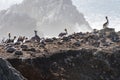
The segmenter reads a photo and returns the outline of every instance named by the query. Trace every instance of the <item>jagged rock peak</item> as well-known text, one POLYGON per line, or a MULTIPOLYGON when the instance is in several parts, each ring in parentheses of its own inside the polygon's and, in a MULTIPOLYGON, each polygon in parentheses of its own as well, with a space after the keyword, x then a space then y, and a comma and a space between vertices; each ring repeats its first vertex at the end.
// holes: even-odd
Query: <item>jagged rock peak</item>
POLYGON ((2 11, 0 14, 0 25, 2 29, 1 33, 10 32, 14 32, 12 33, 18 32, 15 34, 23 34, 24 31, 24 35, 33 35, 29 32, 31 32, 35 29, 36 29, 40 32, 41 32, 46 36, 51 36, 49 37, 56 36, 62 31, 66 28, 67 28, 70 34, 77 31, 90 31, 92 30, 88 23, 85 19, 83 14, 78 11, 74 5, 73 5, 71 0, 24 0, 21 4, 15 5, 14 5, 5 12, 3 13, 5 14, 4 16, 2 11), (5 30, 9 28, 10 27, 12 28, 8 30, 5 30), (29 28, 29 31, 27 31, 25 30, 29 28), (2 19, 1 17, 2 15, 2 19))

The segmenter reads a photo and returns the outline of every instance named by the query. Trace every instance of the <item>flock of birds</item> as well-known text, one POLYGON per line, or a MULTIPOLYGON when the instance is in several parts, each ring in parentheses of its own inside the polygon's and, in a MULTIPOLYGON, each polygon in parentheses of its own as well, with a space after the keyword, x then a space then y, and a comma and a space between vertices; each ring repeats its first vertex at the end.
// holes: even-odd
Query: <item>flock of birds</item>
MULTIPOLYGON (((34 30, 35 35, 32 37, 31 38, 31 39, 26 38, 28 37, 23 36, 19 36, 18 39, 15 35, 12 39, 11 36, 12 38, 11 33, 8 33, 8 39, 4 40, 3 38, 2 43, 17 43, 15 42, 19 43, 22 42, 22 43, 27 42, 31 42, 31 41, 36 42, 40 42, 40 41, 44 39, 42 38, 40 38, 37 33, 37 30, 34 30)), ((61 32, 58 36, 60 38, 61 38, 67 35, 68 34, 67 29, 64 29, 65 32, 61 32)))
MULTIPOLYGON (((47 53, 51 50, 49 49, 53 49, 54 52, 54 49, 66 48, 66 45, 67 47, 70 43, 70 48, 72 43, 74 45, 71 47, 77 46, 75 47, 79 47, 81 44, 82 42, 83 44, 88 41, 85 40, 88 38, 82 39, 81 40, 81 41, 76 38, 80 38, 76 36, 79 35, 83 34, 82 33, 81 31, 78 35, 76 32, 76 34, 74 33, 72 37, 72 35, 68 35, 68 33, 67 29, 64 29, 64 32, 59 33, 58 36, 60 38, 54 38, 56 37, 50 38, 43 38, 39 37, 38 33, 37 35, 37 30, 34 30, 34 36, 29 39, 25 36, 19 36, 18 38, 15 36, 11 36, 11 33, 8 33, 8 37, 7 39, 3 39, 1 45, 5 50, 6 51, 9 53, 13 53, 14 51, 14 54, 20 56, 18 55, 23 55, 23 51, 28 51, 37 52, 37 51, 42 53, 43 52, 47 53), (51 46, 51 43, 53 43, 51 48, 48 47, 51 46), (69 42, 66 44, 64 44, 64 42, 69 42), (70 39, 72 39, 73 37, 73 40, 70 41, 70 39)), ((104 28, 108 28, 109 21, 107 16, 105 17, 107 21, 103 24, 103 28, 106 29, 104 28)), ((29 54, 32 56, 34 56, 34 54, 32 53, 29 54)), ((46 56, 46 54, 41 54, 44 56, 46 56)), ((90 42, 91 44, 93 43, 91 42, 90 42)))
MULTIPOLYGON (((23 42, 21 43, 28 41, 31 41, 40 42, 41 39, 38 35, 36 30, 34 30, 35 35, 29 40, 28 39, 27 37, 23 36, 19 36, 17 40, 17 42, 23 42)), ((17 37, 15 35, 12 40, 11 35, 11 33, 8 33, 8 39, 6 40, 2 40, 3 43, 14 43, 17 37)), ((67 34, 68 36, 68 32, 67 29, 64 29, 65 32, 61 32, 58 36, 60 38, 62 38, 66 36, 67 34)), ((106 21, 103 25, 103 29, 108 28, 109 22, 107 15, 106 18, 105 16, 106 21)))

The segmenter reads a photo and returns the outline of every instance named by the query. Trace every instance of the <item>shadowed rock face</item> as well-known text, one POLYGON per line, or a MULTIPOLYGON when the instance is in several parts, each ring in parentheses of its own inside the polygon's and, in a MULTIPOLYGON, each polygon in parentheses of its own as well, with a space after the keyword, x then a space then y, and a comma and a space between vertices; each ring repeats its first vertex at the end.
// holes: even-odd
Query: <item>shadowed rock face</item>
POLYGON ((26 80, 18 71, 14 69, 10 63, 5 60, 1 58, 0 59, 0 80, 26 80))
POLYGON ((22 60, 16 59, 9 59, 8 61, 18 70, 29 80, 63 80, 119 80, 120 78, 120 73, 119 55, 120 55, 118 50, 115 54, 113 53, 107 53, 103 51, 98 51, 91 49, 82 49, 80 50, 75 50, 63 51, 59 53, 53 54, 53 55, 39 58, 29 59, 22 60))
POLYGON ((74 7, 71 0, 24 0, 21 4, 17 5, 14 5, 10 8, 6 10, 0 12, 0 25, 1 29, 0 34, 4 34, 5 36, 6 32, 10 32, 14 34, 14 35, 18 35, 19 34, 24 35, 31 36, 34 29, 36 29, 43 33, 44 33, 45 36, 58 36, 58 34, 66 28, 68 29, 69 33, 72 33, 76 31, 91 31, 91 28, 88 23, 85 19, 82 13, 79 13, 75 6, 74 7), (18 33, 15 33, 16 32, 18 33))

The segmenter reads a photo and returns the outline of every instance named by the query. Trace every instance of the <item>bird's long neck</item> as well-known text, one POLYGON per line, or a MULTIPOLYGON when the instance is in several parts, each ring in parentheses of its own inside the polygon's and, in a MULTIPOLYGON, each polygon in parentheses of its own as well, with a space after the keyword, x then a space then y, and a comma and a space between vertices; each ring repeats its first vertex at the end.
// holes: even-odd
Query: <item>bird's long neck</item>
POLYGON ((107 22, 105 23, 109 23, 108 17, 107 19, 106 17, 107 22))
POLYGON ((9 34, 8 36, 10 40, 11 36, 11 35, 9 34))
POLYGON ((68 34, 67 29, 66 32, 65 30, 66 34, 68 34))
POLYGON ((37 35, 37 31, 35 31, 35 37, 37 35))

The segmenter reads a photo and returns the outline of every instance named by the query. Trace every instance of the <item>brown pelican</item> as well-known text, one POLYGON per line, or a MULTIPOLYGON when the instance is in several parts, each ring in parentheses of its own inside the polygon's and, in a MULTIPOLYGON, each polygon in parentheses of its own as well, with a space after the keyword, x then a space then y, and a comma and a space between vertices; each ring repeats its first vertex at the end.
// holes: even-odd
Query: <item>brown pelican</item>
POLYGON ((4 42, 7 43, 14 43, 14 41, 16 38, 16 37, 15 35, 13 39, 11 39, 11 33, 8 33, 8 37, 10 37, 4 42))
POLYGON ((35 41, 40 42, 40 38, 37 34, 37 32, 38 31, 34 30, 35 36, 31 38, 31 40, 37 42, 35 41))
POLYGON ((60 33, 58 36, 59 37, 63 37, 68 34, 67 29, 64 29, 65 32, 60 33))
POLYGON ((107 21, 103 24, 103 27, 104 29, 108 28, 109 22, 107 15, 106 17, 105 17, 107 21))
POLYGON ((23 36, 19 36, 17 40, 17 42, 23 42, 25 40, 25 36, 21 37, 23 36))

